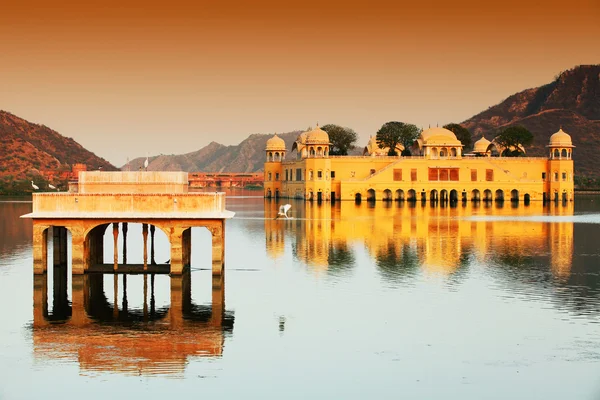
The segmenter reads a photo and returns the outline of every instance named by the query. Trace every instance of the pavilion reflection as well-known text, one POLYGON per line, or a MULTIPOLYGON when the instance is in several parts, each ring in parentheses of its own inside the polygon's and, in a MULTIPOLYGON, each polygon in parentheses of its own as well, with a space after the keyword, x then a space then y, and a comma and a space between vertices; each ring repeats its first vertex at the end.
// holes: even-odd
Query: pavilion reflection
POLYGON ((212 305, 197 305, 192 301, 191 274, 187 273, 180 276, 164 277, 170 280, 170 302, 168 306, 156 307, 154 275, 143 275, 143 307, 130 307, 127 288, 128 274, 109 276, 101 274, 90 274, 73 276, 71 301, 67 298, 66 282, 59 286, 52 284, 53 301, 49 311, 48 296, 48 274, 34 275, 34 314, 32 332, 35 356, 48 359, 65 358, 76 360, 82 372, 112 372, 137 375, 148 374, 182 375, 190 357, 222 357, 225 337, 233 332, 234 316, 232 312, 225 311, 224 276, 212 277, 212 305), (114 301, 110 302, 104 287, 107 282, 113 287, 114 301))
POLYGON ((356 204, 351 202, 327 203, 294 202, 294 219, 272 219, 271 215, 276 215, 277 204, 267 202, 265 212, 266 252, 273 258, 280 258, 285 252, 285 240, 290 241, 294 257, 316 271, 320 272, 352 267, 355 263, 355 250, 363 246, 374 260, 383 277, 392 280, 404 275, 419 273, 434 274, 449 276, 471 264, 470 260, 482 262, 502 254, 529 256, 532 252, 547 257, 553 274, 557 277, 569 276, 573 254, 573 222, 550 223, 531 217, 546 215, 573 215, 573 203, 545 206, 539 201, 525 206, 513 207, 509 204, 461 202, 441 205, 417 202, 380 202, 376 204, 356 204))

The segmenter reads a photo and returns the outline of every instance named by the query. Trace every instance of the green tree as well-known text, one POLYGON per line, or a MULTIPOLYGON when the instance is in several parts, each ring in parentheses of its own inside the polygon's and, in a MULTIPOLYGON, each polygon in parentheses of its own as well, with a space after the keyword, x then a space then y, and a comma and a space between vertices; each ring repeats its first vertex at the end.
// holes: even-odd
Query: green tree
POLYGON ((347 155, 349 150, 353 150, 358 139, 357 133, 352 129, 333 124, 327 124, 320 128, 328 133, 331 144, 329 154, 332 155, 347 155))
POLYGON ((453 132, 456 136, 458 140, 460 140, 463 145, 463 150, 471 150, 473 145, 472 136, 471 132, 467 129, 459 124, 453 123, 449 123, 451 124, 444 125, 443 128, 447 129, 453 132))
POLYGON ((519 156, 523 147, 530 145, 533 141, 533 134, 523 126, 512 126, 503 130, 495 139, 496 143, 505 149, 502 154, 505 156, 519 156))
POLYGON ((395 121, 391 121, 382 125, 376 135, 376 140, 379 148, 389 148, 388 155, 392 156, 397 155, 396 148, 397 144, 402 144, 405 149, 402 153, 402 155, 409 156, 411 155, 409 148, 418 137, 420 130, 414 125, 395 121))

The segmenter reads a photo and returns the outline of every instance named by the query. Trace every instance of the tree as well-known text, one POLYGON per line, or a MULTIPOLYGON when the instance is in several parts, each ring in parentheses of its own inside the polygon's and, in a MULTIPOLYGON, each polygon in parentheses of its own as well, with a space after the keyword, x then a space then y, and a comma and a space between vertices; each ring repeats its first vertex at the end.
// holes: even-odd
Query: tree
POLYGON ((455 123, 451 123, 442 127, 453 132, 456 136, 458 140, 460 140, 463 145, 463 150, 471 150, 473 145, 472 136, 471 132, 467 129, 461 125, 455 123))
POLYGON ((507 156, 519 156, 524 146, 530 145, 533 141, 533 134, 523 126, 512 126, 503 130, 495 139, 496 143, 504 149, 502 155, 507 156))
POLYGON ((388 155, 392 156, 397 155, 396 148, 397 144, 402 144, 405 148, 401 155, 411 155, 409 148, 417 138, 420 132, 420 130, 415 125, 394 121, 384 123, 375 136, 379 148, 389 148, 388 155))
POLYGON ((328 133, 331 144, 329 154, 332 155, 348 155, 348 151, 353 149, 358 137, 357 133, 352 129, 333 124, 327 124, 320 128, 328 133))

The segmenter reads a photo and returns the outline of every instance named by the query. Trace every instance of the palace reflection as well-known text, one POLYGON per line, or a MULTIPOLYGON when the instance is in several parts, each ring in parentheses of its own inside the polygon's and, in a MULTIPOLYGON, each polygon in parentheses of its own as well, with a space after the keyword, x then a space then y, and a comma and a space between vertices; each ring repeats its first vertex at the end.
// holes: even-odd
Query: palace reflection
POLYGON ((224 276, 214 276, 212 284, 212 305, 196 305, 192 300, 191 273, 175 276, 138 275, 137 279, 143 279, 142 307, 131 307, 130 303, 140 304, 140 299, 133 299, 128 292, 128 280, 133 279, 132 274, 108 275, 94 273, 72 277, 72 294, 69 302, 66 267, 54 268, 52 282, 48 282, 48 274, 34 275, 34 314, 32 332, 35 357, 43 359, 67 358, 77 361, 82 372, 113 372, 137 375, 157 374, 182 375, 191 357, 222 357, 225 337, 233 331, 234 313, 225 311, 224 276), (168 305, 156 306, 155 279, 170 280, 170 301, 168 305), (107 296, 106 292, 112 292, 112 296, 107 296))
POLYGON ((375 262, 384 279, 394 279, 419 272, 429 274, 449 276, 473 263, 510 258, 537 256, 546 257, 554 278, 565 279, 570 275, 573 255, 573 222, 549 223, 539 216, 573 216, 573 203, 545 205, 540 202, 516 206, 510 203, 475 203, 469 202, 453 204, 441 203, 379 202, 375 204, 366 203, 342 202, 335 203, 293 202, 293 219, 274 219, 278 206, 277 202, 265 201, 265 229, 267 254, 274 259, 282 257, 285 251, 285 242, 290 240, 293 256, 319 273, 353 267, 356 248, 364 247, 375 262))

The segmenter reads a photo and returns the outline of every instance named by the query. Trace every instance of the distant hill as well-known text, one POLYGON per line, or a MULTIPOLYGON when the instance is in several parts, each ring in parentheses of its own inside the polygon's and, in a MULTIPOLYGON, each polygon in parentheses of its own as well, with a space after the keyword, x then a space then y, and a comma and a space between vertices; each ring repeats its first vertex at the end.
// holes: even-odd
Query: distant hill
POLYGON ((71 164, 82 163, 87 165, 88 169, 97 169, 101 167, 105 170, 117 170, 113 165, 83 147, 73 139, 62 136, 57 132, 43 125, 34 124, 5 111, 0 110, 0 192, 11 192, 17 183, 21 181, 27 181, 39 176, 41 171, 54 171, 70 169, 71 164))
MULTIPOLYGON (((237 145, 227 146, 214 142, 196 151, 180 155, 162 155, 149 157, 149 163, 148 170, 177 170, 191 172, 253 172, 262 170, 265 162, 265 153, 266 141, 274 134, 253 134, 237 145)), ((286 148, 290 151, 294 141, 302 131, 294 131, 277 135, 286 142, 286 148)), ((122 166, 122 170, 136 170, 143 167, 145 157, 139 157, 122 166)))
POLYGON ((573 154, 576 175, 600 178, 598 158, 600 151, 600 65, 582 65, 561 73, 553 82, 539 87, 525 90, 510 96, 502 102, 476 115, 461 124, 466 127, 474 134, 474 140, 478 139, 484 134, 490 141, 498 130, 514 125, 523 125, 534 134, 534 144, 526 149, 529 156, 543 156, 547 154, 546 146, 550 136, 562 127, 564 131, 570 134, 576 147, 573 154))

